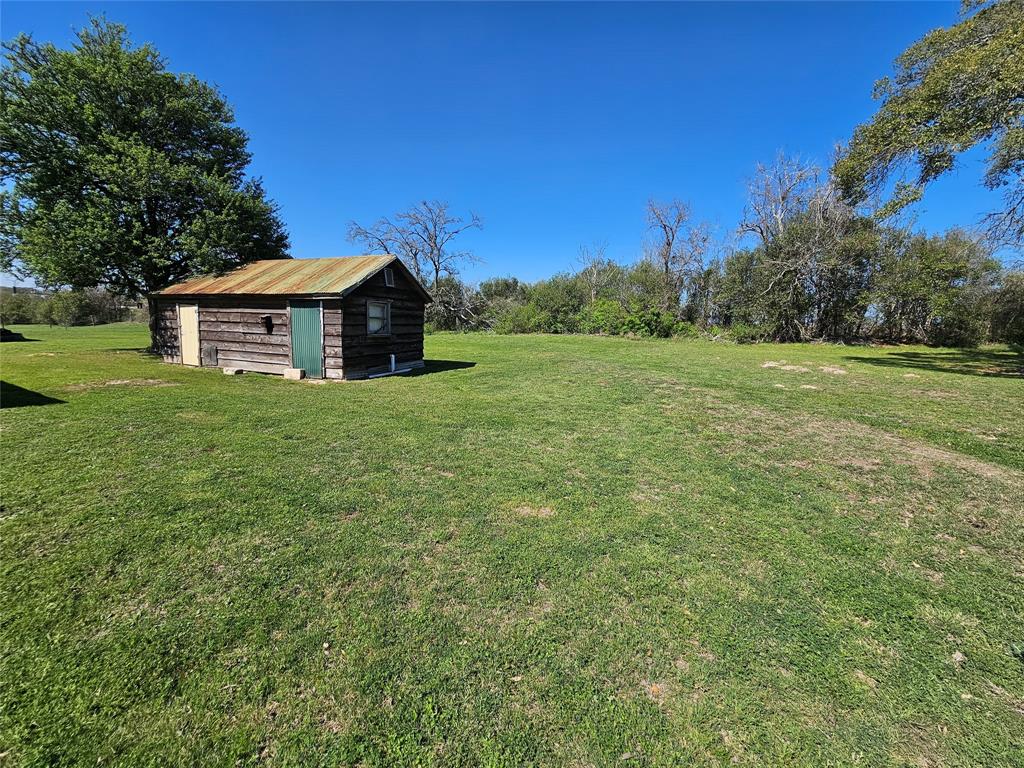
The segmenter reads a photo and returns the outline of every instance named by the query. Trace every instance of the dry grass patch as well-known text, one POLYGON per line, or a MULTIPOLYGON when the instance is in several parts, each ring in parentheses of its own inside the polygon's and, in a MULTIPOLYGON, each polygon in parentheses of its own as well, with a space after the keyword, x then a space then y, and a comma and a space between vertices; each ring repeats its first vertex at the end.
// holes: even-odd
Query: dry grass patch
POLYGON ((100 382, 76 384, 64 387, 64 391, 75 392, 115 387, 169 387, 180 386, 180 382, 171 382, 159 379, 151 378, 145 379, 117 379, 100 382))
POLYGON ((523 505, 518 507, 514 510, 517 515, 528 518, 550 518, 555 515, 555 511, 549 507, 536 507, 528 505, 523 505))
POLYGON ((804 366, 795 364, 788 364, 784 361, 767 361, 760 366, 763 368, 775 368, 790 372, 800 372, 804 373, 810 371, 810 369, 804 366))

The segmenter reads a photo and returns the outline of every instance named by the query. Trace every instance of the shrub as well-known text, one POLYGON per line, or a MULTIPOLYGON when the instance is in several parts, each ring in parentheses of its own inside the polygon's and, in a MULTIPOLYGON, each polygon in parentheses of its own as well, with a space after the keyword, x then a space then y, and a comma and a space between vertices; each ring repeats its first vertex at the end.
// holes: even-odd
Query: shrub
POLYGON ((608 299, 599 298, 582 309, 579 314, 578 326, 580 333, 616 335, 622 333, 623 324, 627 317, 626 312, 619 302, 608 299))
POLYGON ((85 324, 89 319, 91 307, 88 298, 83 292, 75 291, 65 291, 54 294, 49 300, 50 308, 50 317, 54 324, 69 326, 85 324))
POLYGON ((682 338, 696 338, 700 335, 698 327, 693 323, 686 321, 679 321, 675 323, 673 331, 674 336, 682 338))
POLYGON ((5 291, 0 297, 0 320, 5 324, 34 323, 38 304, 45 299, 37 294, 24 292, 14 293, 5 291))
POLYGON ((993 340, 1014 344, 1024 345, 1024 272, 1013 272, 1006 275, 993 298, 993 306, 991 326, 991 333, 993 340))
POLYGON ((532 303, 523 305, 513 305, 498 318, 494 328, 495 332, 508 334, 544 332, 548 330, 552 319, 549 314, 541 310, 532 303))
POLYGON ((134 307, 128 310, 127 317, 128 322, 144 324, 148 324, 150 318, 148 308, 144 306, 145 307, 137 308, 134 307))
POLYGON ((741 344, 752 343, 757 343, 764 340, 765 336, 764 332, 756 326, 747 323, 737 322, 731 325, 727 332, 727 336, 734 341, 741 344))
POLYGON ((676 316, 671 312, 651 307, 639 308, 634 305, 622 325, 622 333, 646 337, 656 337, 667 338, 674 335, 677 324, 676 316))
POLYGON ((987 327, 984 319, 972 316, 968 313, 958 312, 950 312, 940 317, 936 317, 931 319, 926 329, 926 343, 932 346, 968 348, 976 347, 984 341, 987 334, 987 327))
POLYGON ((938 301, 939 306, 925 328, 925 340, 927 344, 935 346, 969 348, 978 346, 987 338, 989 330, 988 324, 991 313, 991 296, 978 286, 966 286, 938 301))

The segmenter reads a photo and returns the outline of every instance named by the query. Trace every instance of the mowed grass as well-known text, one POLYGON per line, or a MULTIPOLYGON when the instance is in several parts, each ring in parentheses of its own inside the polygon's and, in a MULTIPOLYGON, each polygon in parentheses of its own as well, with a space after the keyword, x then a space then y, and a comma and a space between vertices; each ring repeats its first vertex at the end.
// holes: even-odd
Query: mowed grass
POLYGON ((121 325, 78 329, 19 328, 32 341, 1 346, 3 509, 0 525, 0 749, 7 765, 802 765, 1019 766, 1024 759, 1024 592, 1024 359, 1005 347, 975 352, 568 337, 428 336, 427 373, 365 382, 315 384, 170 366, 144 354, 145 328, 121 325))

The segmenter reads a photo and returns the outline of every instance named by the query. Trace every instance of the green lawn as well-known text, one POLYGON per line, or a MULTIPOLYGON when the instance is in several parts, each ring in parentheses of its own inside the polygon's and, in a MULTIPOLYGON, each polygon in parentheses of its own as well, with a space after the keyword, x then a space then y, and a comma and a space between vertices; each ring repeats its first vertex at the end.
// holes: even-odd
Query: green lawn
POLYGON ((364 382, 315 384, 170 366, 144 354, 145 328, 120 325, 78 329, 18 328, 33 340, 1 346, 3 509, 0 519, 0 751, 3 765, 273 764, 278 765, 799 765, 1018 766, 1024 763, 1024 663, 1012 649, 1024 639, 1024 359, 1004 347, 970 353, 927 349, 725 344, 584 337, 428 336, 426 373, 364 382))

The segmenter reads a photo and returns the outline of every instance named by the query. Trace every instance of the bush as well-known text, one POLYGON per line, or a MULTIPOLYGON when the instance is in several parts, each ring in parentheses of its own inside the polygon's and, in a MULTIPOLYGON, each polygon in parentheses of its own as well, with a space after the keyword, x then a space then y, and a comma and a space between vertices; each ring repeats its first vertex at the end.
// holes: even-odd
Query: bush
POLYGON ((686 321, 677 321, 672 332, 674 336, 682 338, 697 338, 700 334, 698 327, 693 323, 686 321))
POLYGON ((532 303, 522 305, 514 305, 508 308, 502 315, 498 317, 494 327, 495 332, 506 334, 531 333, 544 332, 548 330, 552 319, 549 314, 541 310, 532 303))
POLYGON ((534 318, 543 320, 535 330, 553 333, 574 333, 579 331, 580 312, 586 307, 589 298, 581 281, 572 275, 558 274, 546 280, 538 282, 530 288, 527 306, 533 305, 534 318))
POLYGON ((938 310, 930 319, 925 329, 925 340, 927 344, 934 346, 970 348, 978 346, 987 339, 989 331, 988 323, 991 312, 991 296, 976 286, 968 286, 942 301, 938 310))
POLYGON ((644 308, 634 307, 622 324, 622 333, 646 337, 656 337, 667 338, 674 335, 678 323, 675 315, 667 311, 655 308, 644 308))
POLYGON ((55 293, 49 300, 49 316, 53 324, 68 326, 86 324, 92 310, 88 298, 83 292, 73 291, 55 293))
POLYGON ((142 307, 140 308, 134 307, 128 310, 127 317, 128 322, 144 324, 148 324, 150 319, 149 312, 147 307, 142 307))
POLYGON ((5 324, 31 323, 36 322, 37 305, 45 299, 38 294, 25 292, 15 293, 5 291, 0 297, 0 321, 5 324))
POLYGON ((987 327, 984 319, 972 316, 966 313, 951 312, 941 317, 932 318, 926 330, 926 343, 932 346, 947 347, 970 348, 976 347, 985 340, 987 333, 987 327))
POLYGON ((578 326, 580 333, 616 335, 621 333, 627 314, 619 302, 608 299, 598 299, 582 309, 579 314, 578 326))
POLYGON ((736 322, 731 325, 727 332, 727 337, 740 344, 757 343, 763 341, 765 337, 765 333, 756 326, 746 323, 736 322))
POLYGON ((148 322, 148 312, 146 308, 128 307, 120 297, 106 290, 97 288, 80 291, 61 291, 48 295, 28 291, 0 294, 0 318, 5 323, 35 323, 66 326, 109 323, 124 320, 143 323, 148 322))
POLYGON ((1013 272, 1006 275, 994 296, 991 326, 991 335, 993 340, 1013 344, 1024 345, 1024 272, 1013 272))

